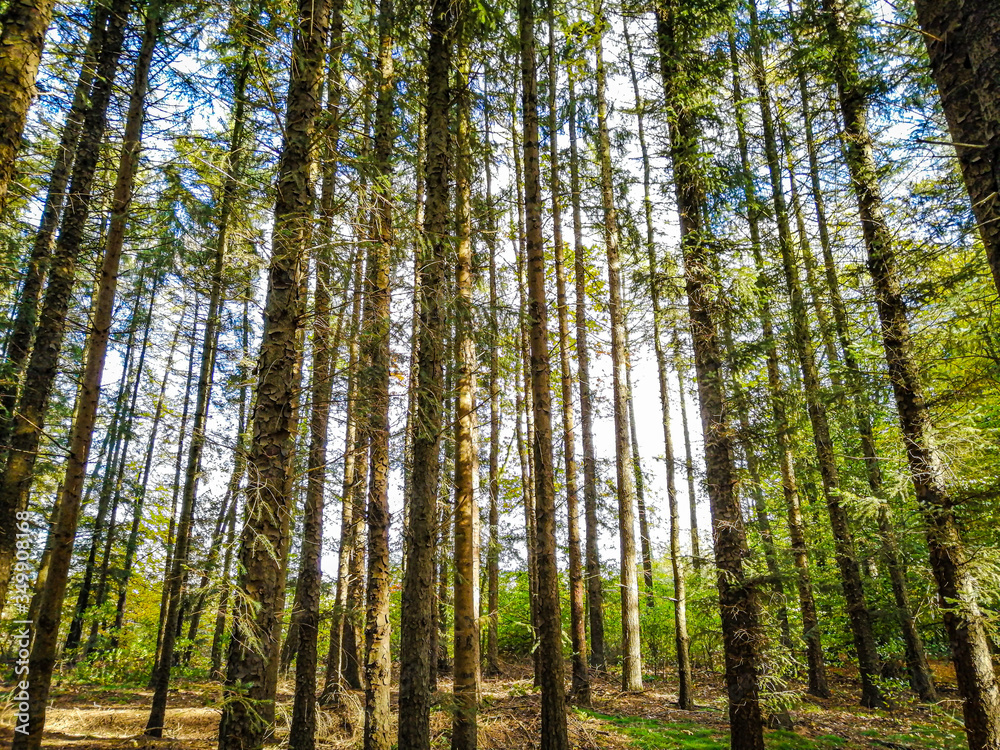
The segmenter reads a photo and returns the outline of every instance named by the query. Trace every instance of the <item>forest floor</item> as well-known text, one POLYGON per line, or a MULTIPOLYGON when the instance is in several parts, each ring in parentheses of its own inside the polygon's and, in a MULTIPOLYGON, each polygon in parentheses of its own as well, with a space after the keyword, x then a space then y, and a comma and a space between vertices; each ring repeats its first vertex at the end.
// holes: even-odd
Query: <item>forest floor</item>
MULTIPOLYGON (((953 673, 948 665, 936 664, 935 669, 942 701, 932 706, 913 703, 900 696, 891 710, 866 710, 857 706, 858 682, 847 670, 830 669, 832 697, 826 700, 805 697, 790 711, 795 724, 791 730, 769 730, 766 737, 767 750, 832 750, 856 748, 887 748, 891 750, 959 750, 966 747, 953 673)), ((152 740, 142 736, 152 692, 145 689, 62 683, 53 686, 53 705, 48 715, 44 748, 83 750, 115 750, 126 747, 165 750, 215 750, 221 693, 218 683, 181 682, 171 693, 164 740, 152 740)), ((591 707, 572 706, 569 713, 570 746, 580 750, 723 750, 730 745, 722 676, 708 671, 696 674, 696 711, 677 710, 674 680, 649 676, 643 693, 622 693, 614 676, 595 678, 591 707)), ((539 694, 532 688, 530 663, 506 663, 501 677, 484 679, 479 725, 479 745, 482 750, 527 750, 539 747, 539 694)), ((360 748, 363 726, 362 695, 349 693, 341 708, 320 712, 320 747, 334 749, 360 748)), ((283 743, 290 718, 292 682, 284 681, 279 692, 277 743, 283 743)), ((450 725, 446 709, 436 704, 432 717, 435 748, 447 748, 450 725)), ((0 748, 11 742, 12 707, 0 703, 0 748)), ((450 682, 444 678, 438 683, 443 697, 450 691, 450 682)))

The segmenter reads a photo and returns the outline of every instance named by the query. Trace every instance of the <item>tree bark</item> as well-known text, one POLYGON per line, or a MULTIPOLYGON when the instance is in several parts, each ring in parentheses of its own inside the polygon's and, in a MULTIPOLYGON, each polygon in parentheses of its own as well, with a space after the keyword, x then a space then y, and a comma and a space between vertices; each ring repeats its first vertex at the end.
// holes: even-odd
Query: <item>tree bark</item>
POLYGON ((283 146, 279 165, 271 260, 253 420, 253 437, 249 454, 246 522, 240 549, 241 574, 226 676, 226 696, 219 731, 219 750, 238 750, 261 747, 266 730, 260 718, 275 697, 268 695, 267 662, 280 635, 281 612, 277 608, 285 585, 283 560, 287 519, 291 504, 291 476, 296 426, 294 419, 303 312, 302 287, 306 250, 309 246, 314 193, 311 176, 328 22, 328 6, 325 0, 304 0, 299 4, 287 98, 283 146))
POLYGON ((529 296, 528 318, 530 322, 531 376, 534 435, 533 441, 536 538, 535 560, 537 575, 537 622, 539 633, 538 675, 541 686, 541 744, 550 750, 568 750, 560 608, 555 534, 556 526, 552 441, 547 312, 541 214, 542 203, 540 186, 537 75, 534 32, 534 8, 531 0, 518 0, 519 42, 521 70, 522 122, 525 187, 526 267, 529 296))
POLYGON ((566 492, 569 571, 570 635, 572 653, 571 698, 582 705, 590 705, 591 698, 587 653, 584 590, 579 524, 578 472, 575 449, 575 433, 568 305, 561 206, 562 189, 559 173, 558 115, 556 93, 558 85, 558 69, 556 61, 555 1, 547 0, 548 46, 548 129, 551 205, 555 274, 556 278, 563 436, 564 471, 566 492))
POLYGON ((455 275, 455 331, 457 355, 457 392, 455 398, 456 443, 455 450, 454 563, 454 660, 453 685, 455 708, 452 718, 451 750, 474 750, 477 746, 477 674, 479 666, 479 629, 475 595, 477 581, 474 560, 477 551, 474 543, 476 450, 475 443, 476 419, 476 357, 474 337, 472 215, 471 93, 472 77, 470 54, 471 25, 467 19, 467 5, 461 2, 457 8, 454 94, 457 106, 455 136, 455 205, 457 237, 455 275))
POLYGON ((406 538, 406 567, 403 584, 400 633, 400 710, 398 726, 398 750, 430 750, 431 673, 436 669, 436 654, 431 649, 434 631, 434 566, 442 425, 442 399, 446 245, 448 231, 450 152, 449 93, 454 21, 451 4, 438 0, 431 5, 431 23, 426 66, 427 86, 424 118, 426 133, 424 172, 426 201, 417 258, 420 290, 419 307, 416 382, 410 386, 416 389, 413 422, 413 452, 406 538))
POLYGON ((699 166, 699 128, 693 112, 685 106, 681 86, 683 65, 691 65, 688 46, 695 31, 682 25, 676 0, 662 0, 657 9, 657 38, 660 70, 668 113, 670 145, 681 230, 681 246, 703 426, 708 485, 713 521, 713 532, 724 647, 732 750, 763 750, 763 723, 759 697, 760 631, 756 588, 743 569, 743 561, 749 553, 735 487, 731 439, 722 378, 722 362, 709 290, 716 284, 710 269, 714 238, 701 224, 707 204, 699 166))
MULTIPOLYGON (((316 681, 322 575, 321 563, 329 422, 333 387, 333 371, 336 364, 345 306, 341 306, 336 333, 330 326, 332 283, 334 204, 337 170, 342 78, 341 61, 343 50, 343 0, 332 0, 330 8, 329 72, 327 78, 327 111, 332 119, 324 142, 323 177, 320 211, 320 242, 315 255, 315 279, 310 430, 307 489, 300 568, 296 590, 299 610, 294 699, 289 741, 297 750, 313 750, 316 746, 316 681)), ((349 282, 344 288, 345 302, 349 292, 349 282)))
POLYGON ((600 181, 604 222, 604 238, 607 254, 612 366, 620 559, 622 630, 622 689, 626 691, 642 691, 642 672, 635 535, 635 512, 636 496, 634 471, 629 445, 625 326, 621 295, 621 261, 619 251, 619 235, 614 197, 610 142, 607 119, 606 78, 602 44, 603 30, 608 24, 603 11, 603 6, 599 1, 595 8, 595 23, 599 29, 595 38, 596 50, 597 111, 599 135, 598 152, 601 169, 600 181))
POLYGON ((371 213, 371 239, 368 253, 364 321, 361 338, 362 358, 366 366, 362 374, 362 384, 368 405, 365 429, 370 451, 370 474, 367 509, 368 543, 367 602, 365 624, 365 716, 364 750, 390 750, 390 646, 389 591, 391 580, 389 553, 389 419, 391 254, 393 239, 392 153, 394 132, 394 72, 393 49, 394 15, 392 0, 380 0, 378 11, 378 90, 375 114, 373 209, 371 213))
POLYGON ((35 84, 47 30, 52 19, 54 0, 19 0, 8 4, 0 23, 0 101, 4 102, 0 110, 0 214, 6 207, 9 184, 13 179, 15 163, 27 117, 27 113, 35 94, 35 84))
POLYGON ((996 286, 1000 292, 1000 69, 996 61, 1000 31, 1000 12, 990 0, 915 0, 914 4, 948 125, 996 286))

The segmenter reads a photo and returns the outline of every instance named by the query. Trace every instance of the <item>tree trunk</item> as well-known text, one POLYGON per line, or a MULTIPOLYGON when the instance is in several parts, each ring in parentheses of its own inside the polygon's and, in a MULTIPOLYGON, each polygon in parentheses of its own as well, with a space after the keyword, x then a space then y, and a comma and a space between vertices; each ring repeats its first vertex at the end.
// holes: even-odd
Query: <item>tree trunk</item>
POLYGON ((763 128, 764 142, 779 238, 778 247, 791 309, 791 342, 802 376, 806 400, 827 507, 834 538, 838 565, 852 631, 862 685, 861 705, 871 708, 886 706, 885 699, 876 681, 880 671, 880 664, 858 564, 853 534, 847 512, 841 504, 840 478, 815 358, 811 331, 803 296, 784 192, 769 90, 764 69, 763 56, 757 36, 757 21, 755 1, 749 3, 751 22, 751 49, 754 73, 763 128))
POLYGON ((325 0, 304 0, 299 4, 287 98, 284 140, 278 172, 271 261, 253 419, 254 426, 248 463, 247 514, 240 552, 241 575, 226 675, 226 696, 219 731, 219 750, 259 747, 267 730, 260 718, 274 698, 268 694, 267 661, 280 634, 281 612, 277 607, 285 587, 283 557, 287 518, 291 507, 290 484, 296 427, 294 417, 300 355, 299 333, 303 318, 302 281, 313 210, 312 163, 327 35, 328 7, 325 0))
POLYGON ((394 132, 394 75, 393 46, 394 16, 392 0, 380 0, 378 12, 379 66, 377 77, 378 89, 375 116, 373 203, 367 266, 364 323, 361 336, 362 356, 365 366, 362 372, 362 383, 368 407, 364 427, 370 450, 370 474, 367 509, 368 543, 367 598, 365 625, 365 715, 364 750, 390 750, 390 646, 389 591, 391 580, 389 553, 389 418, 391 254, 393 239, 392 167, 391 162, 394 132))
POLYGON ((450 4, 439 0, 431 5, 431 25, 426 67, 427 83, 425 118, 426 141, 424 169, 426 201, 417 258, 420 291, 418 324, 413 336, 418 337, 416 379, 410 384, 415 393, 406 547, 406 566, 403 583, 400 634, 400 691, 398 731, 398 750, 430 750, 430 711, 432 674, 436 669, 434 609, 435 605, 434 570, 442 417, 443 345, 444 339, 446 240, 449 228, 449 96, 453 23, 450 4))
POLYGON ((519 320, 520 354, 518 375, 521 379, 515 400, 518 423, 515 431, 521 468, 522 503, 525 519, 526 556, 529 594, 529 622, 533 644, 533 686, 540 687, 537 610, 538 598, 537 586, 535 497, 533 449, 534 441, 534 425, 532 417, 532 395, 528 309, 528 289, 525 277, 525 261, 527 253, 527 240, 525 216, 524 181, 522 165, 521 135, 516 128, 514 105, 512 100, 512 137, 515 166, 515 184, 517 199, 517 239, 514 249, 516 260, 517 285, 519 290, 519 320), (522 412, 524 416, 524 429, 522 433, 520 420, 522 412))
MULTIPOLYGON (((332 246, 340 121, 340 104, 342 83, 341 60, 343 49, 343 0, 332 0, 330 10, 329 70, 327 80, 327 111, 332 120, 324 142, 323 179, 320 212, 320 244, 315 255, 316 276, 314 302, 311 409, 307 488, 300 570, 296 588, 296 598, 300 608, 292 722, 290 729, 290 745, 298 750, 313 750, 316 745, 316 681, 322 576, 321 562, 329 421, 333 388, 333 371, 336 364, 346 304, 341 306, 335 334, 330 328, 333 250, 332 246)), ((348 270, 348 283, 344 287, 345 302, 350 290, 348 270)))
MULTIPOLYGON (((899 623, 905 646, 906 660, 911 687, 924 702, 934 702, 938 700, 922 639, 915 625, 906 584, 906 575, 891 520, 891 513, 885 491, 870 415, 870 405, 864 392, 863 377, 854 354, 847 325, 847 317, 831 252, 824 247, 826 272, 825 276, 834 314, 833 328, 836 332, 846 370, 846 392, 841 383, 834 381, 839 407, 854 414, 860 441, 860 445, 870 489, 879 502, 878 518, 880 531, 879 542, 889 570, 899 623)), ((791 157, 785 125, 781 123, 782 138, 787 156, 792 192, 793 204, 797 204, 794 175, 791 171, 791 157)), ((803 218, 796 207, 800 239, 808 266, 811 250, 804 238, 803 218)), ((821 197, 816 203, 818 220, 822 237, 829 239, 821 197)), ((808 123, 808 98, 803 112, 807 122, 807 139, 811 139, 811 127, 808 123)), ((816 157, 811 143, 809 143, 811 168, 816 157)), ((818 190, 818 174, 814 187, 818 190)))
POLYGON ((915 0, 914 4, 947 121, 996 286, 1000 291, 1000 70, 997 63, 997 40, 1000 35, 1000 12, 991 0, 915 0))
POLYGON ((0 110, 0 214, 5 210, 9 185, 13 178, 16 157, 19 150, 29 108, 35 94, 35 84, 47 30, 53 15, 54 0, 28 0, 8 4, 0 23, 0 99, 5 104, 0 110))
POLYGON ((631 377, 630 349, 626 329, 626 381, 627 403, 631 444, 631 457, 635 482, 640 539, 640 545, 645 593, 646 593, 646 607, 655 608, 655 600, 653 585, 652 557, 649 528, 645 498, 645 486, 638 443, 637 426, 635 415, 631 377))
MULTIPOLYGON (((499 461, 501 420, 499 358, 501 342, 499 322, 497 313, 499 302, 497 286, 496 239, 499 231, 492 189, 492 153, 490 135, 491 116, 488 97, 483 104, 486 108, 484 115, 485 141, 488 148, 485 167, 486 177, 486 221, 489 229, 486 239, 489 262, 489 319, 491 339, 489 373, 490 414, 489 463, 489 544, 487 554, 488 603, 487 658, 486 673, 491 676, 500 675, 499 652, 499 557, 501 546, 499 531, 500 470, 499 461)), ((484 89, 489 86, 484 80, 484 89)))
POLYGON ((575 435, 568 304, 561 208, 561 186, 559 174, 558 119, 556 92, 558 85, 558 68, 556 63, 555 0, 547 0, 548 46, 548 128, 551 201, 555 273, 556 277, 563 435, 564 470, 566 494, 569 568, 570 634, 572 650, 572 676, 570 696, 583 705, 590 705, 590 678, 588 669, 582 560, 579 527, 579 506, 575 444, 575 435))
POLYGON ((245 122, 243 114, 244 109, 245 73, 243 83, 237 82, 233 129, 227 156, 226 177, 218 221, 218 237, 211 279, 209 306, 202 343, 200 368, 179 518, 171 562, 171 573, 167 580, 168 591, 163 635, 157 667, 152 679, 154 694, 145 734, 161 738, 165 715, 176 630, 180 621, 181 598, 188 560, 191 528, 197 496, 197 487, 201 472, 201 463, 216 360, 221 314, 224 303, 224 272, 227 260, 231 217, 240 173, 245 122))
POLYGON ((782 379, 773 327, 773 318, 768 290, 769 281, 764 269, 759 224, 762 207, 751 178, 743 105, 744 98, 738 74, 738 66, 733 58, 733 100, 741 163, 744 203, 747 212, 752 251, 757 272, 757 297, 766 356, 769 394, 777 441, 781 479, 793 559, 796 570, 796 583, 807 657, 808 693, 826 699, 830 694, 827 682, 819 624, 809 568, 808 549, 800 504, 793 452, 793 428, 787 416, 788 395, 782 379))
POLYGON ((345 373, 347 384, 345 411, 345 435, 340 544, 338 552, 338 571, 333 616, 324 685, 320 700, 323 705, 333 705, 339 700, 344 674, 344 641, 348 626, 347 608, 352 556, 357 542, 357 525, 361 519, 354 514, 354 492, 358 479, 357 472, 356 431, 357 419, 356 398, 358 358, 359 354, 358 333, 360 326, 362 292, 364 281, 364 256, 359 246, 355 246, 351 274, 345 287, 350 290, 353 277, 352 309, 348 335, 348 363, 345 373))
MULTIPOLYGON (((177 521, 177 507, 181 487, 180 478, 192 389, 194 378, 195 349, 197 345, 197 333, 200 303, 200 296, 196 294, 191 331, 191 344, 188 354, 188 367, 185 381, 183 403, 180 424, 178 428, 170 515, 167 537, 164 545, 165 553, 163 580, 161 587, 161 597, 158 621, 157 642, 153 667, 148 687, 152 690, 152 680, 158 672, 158 667, 162 642, 169 590, 168 581, 172 565, 172 559, 177 521)), ((183 325, 183 312, 180 323, 183 325)))
MULTIPOLYGON (((108 462, 103 471, 93 529, 90 536, 88 553, 80 588, 64 646, 64 652, 75 654, 81 642, 85 614, 90 605, 99 545, 107 523, 108 513, 112 498, 113 478, 116 473, 122 442, 123 415, 127 377, 132 351, 131 344, 126 349, 123 375, 120 381, 115 401, 115 406, 108 429, 110 445, 108 462)), ((96 483, 96 478, 92 478, 92 483, 96 483)))
MULTIPOLYGON (((602 44, 603 32, 598 32, 595 41, 596 47, 597 111, 599 134, 598 151, 601 167, 601 189, 604 224, 604 239, 607 253, 613 389, 614 416, 621 579, 622 641, 622 689, 626 691, 642 691, 642 669, 635 539, 635 508, 636 496, 634 474, 629 446, 625 327, 621 295, 621 261, 619 253, 619 236, 614 196, 610 144, 607 119, 606 78, 602 44)), ((607 24, 600 1, 595 8, 595 24, 603 29, 607 24)))
MULTIPOLYGON (((16 527, 7 521, 26 509, 36 460, 67 326, 67 316, 75 283, 75 269, 91 205, 91 191, 107 120, 107 112, 124 38, 130 5, 124 0, 115 0, 108 12, 108 23, 95 72, 96 82, 90 94, 90 107, 84 119, 70 183, 69 198, 58 239, 50 263, 50 273, 38 322, 35 345, 30 356, 10 435, 10 447, 0 484, 0 586, 7 586, 15 549, 16 527)), ((25 2, 16 2, 8 7, 0 39, 0 97, 12 105, 0 115, 0 207, 3 201, 24 119, 23 105, 26 110, 52 5, 42 0, 38 6, 25 2)))
POLYGON ((538 675, 541 686, 541 714, 540 743, 549 750, 568 750, 568 742, 563 674, 562 637, 556 554, 556 527, 549 372, 547 309, 541 215, 542 205, 540 184, 537 76, 534 31, 534 10, 531 0, 518 0, 518 11, 521 78, 523 150, 525 185, 524 203, 526 219, 526 267, 529 297, 528 316, 530 323, 531 376, 534 437, 533 441, 536 537, 535 563, 537 575, 538 675))
POLYGON ((707 204, 699 163, 699 128, 692 112, 682 106, 681 69, 691 61, 685 59, 692 30, 681 27, 676 0, 666 0, 657 10, 657 37, 660 69, 668 112, 668 122, 678 210, 681 227, 681 246, 702 417, 708 485, 713 521, 713 533, 725 657, 732 750, 763 750, 763 727, 758 680, 761 636, 755 586, 745 575, 742 562, 749 554, 738 500, 735 493, 731 439, 722 379, 722 362, 709 290, 716 285, 711 273, 714 238, 701 224, 707 204))
MULTIPOLYGON (((629 71, 636 104, 637 127, 643 166, 645 241, 648 263, 650 300, 652 307, 654 349, 656 358, 663 434, 670 530, 669 544, 674 590, 674 623, 678 678, 678 707, 685 710, 694 710, 693 682, 686 614, 686 582, 680 548, 680 532, 676 492, 674 448, 671 427, 669 389, 667 383, 667 366, 661 331, 663 318, 660 297, 662 279, 657 264, 651 192, 652 173, 644 125, 645 104, 642 100, 634 64, 632 44, 627 19, 624 25, 626 46, 629 62, 629 71)), ((635 429, 634 410, 630 407, 631 427, 635 444, 635 429)))
MULTIPOLYGON (((226 620, 229 607, 232 560, 236 537, 236 523, 238 502, 235 500, 230 506, 226 522, 225 553, 221 572, 220 593, 212 641, 210 675, 210 679, 222 681, 225 677, 222 667, 223 642, 226 632, 226 620)), ((237 440, 234 449, 234 467, 229 486, 237 499, 241 493, 240 486, 246 467, 247 446, 246 433, 246 420, 249 390, 246 384, 248 372, 241 371, 240 405, 237 440)), ((242 335, 242 349, 244 361, 249 357, 249 303, 245 296, 243 308, 242 335)))
POLYGON ((132 524, 127 542, 124 562, 120 581, 111 649, 117 648, 120 633, 123 625, 125 608, 135 556, 138 546, 138 536, 141 526, 144 505, 149 483, 159 427, 163 414, 167 386, 182 325, 179 323, 174 332, 168 353, 162 381, 154 410, 153 418, 145 452, 145 459, 137 496, 134 501, 132 524))
POLYGON ((457 252, 455 271, 455 330, 457 357, 457 392, 455 398, 456 444, 455 449, 454 563, 454 712, 452 716, 451 750, 474 750, 477 746, 477 675, 479 664, 479 629, 475 595, 477 581, 474 560, 477 551, 474 543, 476 466, 475 429, 476 355, 474 337, 472 215, 472 195, 471 112, 470 89, 472 78, 470 47, 471 30, 465 5, 458 5, 456 27, 456 79, 454 83, 457 101, 455 137, 455 169, 457 252))
POLYGON ((678 332, 675 328, 673 337, 674 359, 674 364, 677 375, 685 453, 685 472, 689 505, 690 533, 692 562, 695 570, 699 570, 705 562, 700 549, 700 536, 697 515, 697 486, 694 466, 692 445, 687 414, 687 392, 690 382, 688 378, 686 358, 682 350, 681 340, 678 332))
MULTIPOLYGON (((27 733, 14 732, 13 750, 39 750, 41 744, 52 674, 56 660, 56 646, 74 538, 79 515, 81 495, 100 395, 100 384, 112 321, 119 269, 141 138, 149 70, 161 20, 162 4, 154 0, 148 11, 142 46, 136 64, 117 179, 114 190, 111 228, 106 243, 92 325, 86 349, 86 361, 78 399, 78 407, 71 430, 65 476, 59 503, 59 521, 54 533, 48 569, 38 609, 37 625, 29 659, 29 720, 27 733)), ((121 8, 113 8, 111 18, 116 30, 108 29, 108 44, 120 47, 125 21, 121 8)))
MULTIPOLYGON (((121 500, 124 474, 128 461, 128 453, 133 435, 133 424, 135 417, 140 385, 144 369, 149 340, 149 336, 158 289, 163 277, 162 273, 156 272, 150 291, 149 307, 146 312, 141 337, 142 342, 138 361, 133 374, 129 376, 126 391, 131 391, 128 402, 124 427, 124 440, 115 476, 113 488, 114 493, 109 530, 106 537, 95 600, 97 608, 102 607, 106 600, 109 583, 109 569, 116 524, 116 513, 121 500)), ((98 617, 92 621, 89 637, 83 652, 84 657, 96 648, 100 627, 104 624, 98 617)), ((134 335, 138 322, 135 318, 137 310, 133 314, 133 321, 130 332, 128 348, 132 349, 134 335)), ((142 297, 142 275, 136 283, 136 306, 142 297)), ((112 631, 111 638, 116 638, 116 631, 112 631)))
POLYGON ((861 86, 854 49, 852 20, 841 0, 824 0, 829 39, 833 52, 837 85, 847 144, 847 163, 855 190, 868 258, 868 266, 875 288, 883 343, 918 504, 924 517, 926 535, 959 688, 964 700, 963 711, 970 750, 1000 747, 1000 697, 983 619, 977 601, 976 584, 954 512, 954 504, 948 489, 913 353, 905 302, 896 265, 895 252, 878 181, 873 142, 868 126, 865 93, 861 86))
MULTIPOLYGON (((0 384, 0 455, 4 455, 9 442, 18 390, 34 336, 40 299, 55 236, 66 198, 66 189, 70 176, 94 78, 96 62, 102 46, 108 15, 107 4, 100 3, 93 6, 89 36, 72 102, 65 121, 54 163, 50 173, 45 204, 22 282, 14 318, 6 345, 6 357, 3 380, 0 384)), ((0 604, 5 598, 7 580, 5 576, 0 576, 0 604)))
POLYGON ((586 250, 583 243, 583 226, 581 212, 580 160, 577 138, 577 108, 574 75, 570 70, 569 83, 571 170, 571 191, 573 211, 576 345, 578 357, 584 486, 587 606, 590 631, 590 666, 600 671, 607 671, 604 642, 603 592, 598 540, 596 460, 593 433, 593 410, 590 384, 586 305, 586 250))

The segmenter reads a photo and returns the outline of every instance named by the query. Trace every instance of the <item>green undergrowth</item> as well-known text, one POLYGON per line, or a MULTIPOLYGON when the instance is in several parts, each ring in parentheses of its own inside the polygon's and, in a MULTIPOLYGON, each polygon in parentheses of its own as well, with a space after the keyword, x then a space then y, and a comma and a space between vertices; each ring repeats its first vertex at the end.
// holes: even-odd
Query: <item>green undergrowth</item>
MULTIPOLYGON (((636 717, 610 715, 587 709, 575 708, 578 714, 607 722, 630 739, 637 750, 728 750, 730 745, 728 733, 714 730, 692 722, 668 722, 636 717)), ((886 736, 882 730, 873 729, 862 733, 873 738, 871 747, 910 748, 914 750, 962 750, 964 738, 961 733, 947 729, 919 725, 911 728, 909 732, 886 736)), ((765 732, 766 750, 845 750, 852 745, 847 739, 833 734, 822 735, 814 738, 804 737, 789 731, 776 730, 765 732)))
POLYGON ((968 747, 966 737, 961 728, 937 727, 922 725, 917 725, 910 728, 908 732, 895 733, 887 735, 883 731, 872 729, 861 732, 866 736, 876 738, 884 744, 890 743, 895 747, 908 747, 923 750, 964 750, 968 747))

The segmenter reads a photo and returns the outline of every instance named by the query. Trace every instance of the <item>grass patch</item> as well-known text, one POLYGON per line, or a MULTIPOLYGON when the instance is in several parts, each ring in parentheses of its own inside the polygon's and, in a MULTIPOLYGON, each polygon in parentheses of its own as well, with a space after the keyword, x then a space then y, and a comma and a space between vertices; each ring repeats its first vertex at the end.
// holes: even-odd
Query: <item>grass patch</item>
MULTIPOLYGON (((635 717, 610 715, 583 708, 575 708, 578 714, 607 722, 632 740, 632 745, 640 750, 729 750, 729 734, 715 731, 691 722, 666 722, 635 717)), ((836 735, 826 735, 814 739, 803 737, 787 730, 765 731, 765 743, 768 750, 839 750, 847 746, 847 740, 836 735)))
POLYGON ((958 728, 935 727, 924 725, 914 725, 908 732, 887 735, 879 730, 865 730, 863 734, 883 741, 914 748, 925 748, 929 750, 967 750, 967 740, 964 731, 958 728))
POLYGON ((640 750, 723 750, 728 747, 728 737, 694 723, 667 722, 628 716, 614 716, 583 708, 573 708, 578 714, 607 722, 631 739, 634 746, 640 750))

